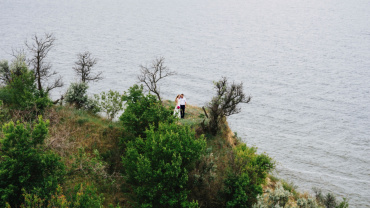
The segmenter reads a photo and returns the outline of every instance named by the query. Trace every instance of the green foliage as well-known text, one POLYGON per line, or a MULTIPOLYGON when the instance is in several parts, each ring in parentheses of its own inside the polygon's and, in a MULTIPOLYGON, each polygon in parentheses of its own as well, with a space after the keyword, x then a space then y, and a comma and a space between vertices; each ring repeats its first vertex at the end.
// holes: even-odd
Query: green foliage
POLYGON ((0 81, 4 83, 2 84, 8 84, 10 80, 11 71, 9 66, 8 61, 4 60, 2 61, 0 61, 0 81))
POLYGON ((79 208, 101 208, 104 201, 104 196, 103 198, 102 194, 97 194, 97 189, 92 185, 83 184, 79 184, 77 185, 76 185, 71 197, 70 198, 70 207, 79 208))
POLYGON ((262 195, 262 194, 258 196, 257 201, 257 203, 253 205, 253 208, 267 208, 284 207, 288 207, 286 206, 289 200, 289 198, 292 194, 289 191, 285 190, 280 182, 279 181, 276 185, 276 186, 275 190, 272 190, 268 189, 266 194, 262 195))
POLYGON ((124 113, 119 118, 126 130, 135 136, 144 136, 145 131, 150 125, 154 125, 155 128, 157 128, 160 122, 172 123, 175 119, 172 115, 172 110, 166 109, 158 99, 154 96, 150 94, 146 95, 143 94, 143 86, 134 85, 134 86, 129 88, 128 92, 125 92, 123 96, 123 101, 126 101, 124 113))
MULTIPOLYGON (((86 184, 79 184, 66 196, 64 195, 62 189, 59 185, 54 193, 49 200, 45 200, 36 194, 25 193, 23 194, 24 198, 24 203, 19 207, 24 208, 46 208, 44 207, 53 208, 55 207, 60 208, 66 208, 70 207, 77 208, 102 208, 103 206, 104 199, 102 195, 97 193, 97 189, 92 185, 86 184)), ((119 208, 119 206, 116 207, 119 208)))
POLYGON ((1 144, 0 149, 0 155, 1 159, 0 166, 0 206, 4 206, 6 201, 12 206, 18 206, 23 202, 22 195, 22 188, 26 192, 33 193, 37 193, 40 198, 46 198, 50 196, 51 191, 55 190, 58 183, 62 181, 64 176, 64 165, 60 160, 59 156, 50 151, 44 150, 43 145, 45 139, 48 133, 48 121, 43 121, 40 115, 38 122, 34 124, 33 130, 29 124, 22 124, 17 122, 16 126, 13 122, 3 125, 3 136, 0 140, 1 144))
POLYGON ((112 181, 106 170, 107 164, 107 163, 103 161, 102 157, 100 156, 99 151, 95 149, 92 154, 86 152, 84 148, 79 148, 78 150, 78 154, 72 156, 73 162, 68 172, 71 175, 79 174, 83 176, 88 176, 90 180, 95 179, 93 180, 100 181, 104 181, 104 183, 108 182, 108 180, 112 181))
POLYGON ((10 116, 9 115, 9 109, 4 107, 3 101, 1 99, 0 101, 0 122, 3 122, 8 120, 10 116))
POLYGON ((326 195, 323 194, 321 189, 315 188, 313 188, 313 190, 315 194, 316 199, 319 203, 327 208, 345 208, 349 207, 349 204, 347 199, 345 198, 340 202, 336 199, 335 195, 331 193, 327 193, 326 195))
POLYGON ((271 159, 267 155, 263 154, 256 154, 256 148, 252 147, 248 147, 244 144, 240 144, 234 148, 233 160, 231 160, 231 164, 229 166, 228 174, 224 182, 224 188, 221 192, 222 197, 223 196, 226 203, 226 207, 251 207, 256 201, 258 195, 262 193, 262 188, 261 184, 264 184, 268 173, 274 168, 274 164, 271 159))
POLYGON ((100 95, 94 94, 95 98, 100 109, 107 114, 109 120, 112 120, 116 115, 119 111, 123 110, 123 102, 122 97, 119 92, 110 90, 109 91, 108 93, 104 92, 100 93, 100 95))
MULTIPOLYGON (((17 57, 13 62, 9 70, 8 74, 5 72, 1 72, 1 76, 6 86, 0 89, 0 100, 3 100, 6 105, 13 109, 22 110, 41 111, 52 104, 46 92, 40 91, 36 88, 34 75, 32 71, 28 69, 23 57, 17 57)), ((4 71, 5 66, 2 66, 2 71, 4 71)))
POLYGON ((71 83, 65 95, 65 101, 70 104, 75 106, 78 109, 82 109, 90 111, 94 113, 96 113, 100 111, 98 104, 94 100, 89 98, 87 94, 88 85, 85 83, 80 82, 82 83, 71 83))
POLYGON ((86 95, 88 87, 89 86, 85 83, 71 83, 67 91, 65 96, 65 100, 67 103, 75 105, 76 108, 82 108, 88 101, 88 96, 86 95))
POLYGON ((224 196, 225 194, 226 207, 234 207, 247 208, 251 206, 251 201, 252 201, 255 196, 256 198, 258 194, 262 193, 262 188, 260 185, 254 184, 251 181, 247 173, 243 173, 240 175, 229 173, 224 183, 225 183, 225 187, 223 191, 224 196))
POLYGON ((297 201, 297 206, 295 206, 290 203, 289 204, 289 199, 292 195, 292 194, 289 190, 285 190, 281 182, 277 182, 275 189, 275 190, 268 189, 265 194, 263 194, 259 195, 257 199, 258 199, 257 203, 253 205, 253 208, 274 208, 278 207, 285 208, 319 208, 319 207, 316 202, 315 199, 309 197, 307 198, 298 198, 297 201))
POLYGON ((128 143, 126 155, 122 159, 125 175, 127 179, 127 184, 131 185, 135 199, 135 207, 182 207, 197 206, 195 202, 190 203, 187 199, 188 190, 186 188, 188 177, 188 173, 192 168, 195 161, 199 159, 205 149, 206 143, 203 135, 198 139, 195 138, 195 132, 188 127, 184 126, 179 126, 175 124, 159 124, 158 130, 152 126, 146 133, 146 139, 139 137, 135 140, 128 143))

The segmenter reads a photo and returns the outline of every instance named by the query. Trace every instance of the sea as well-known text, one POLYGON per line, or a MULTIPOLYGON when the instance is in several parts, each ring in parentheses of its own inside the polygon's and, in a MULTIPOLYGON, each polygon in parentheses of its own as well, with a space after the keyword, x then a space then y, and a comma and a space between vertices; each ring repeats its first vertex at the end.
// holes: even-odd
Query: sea
POLYGON ((0 59, 12 60, 12 52, 24 48, 24 41, 32 42, 33 35, 41 36, 45 33, 53 33, 56 39, 54 48, 50 51, 48 60, 63 79, 66 86, 52 91, 52 97, 56 99, 63 95, 71 82, 76 82, 77 78, 72 68, 79 52, 89 51, 99 60, 94 70, 103 72, 104 80, 90 84, 89 94, 112 90, 123 92, 138 82, 137 76, 140 72, 140 65, 149 66, 155 58, 164 57, 166 67, 178 73, 159 82, 163 99, 174 100, 177 94, 184 93, 190 105, 205 106, 215 94, 213 83, 226 76, 231 83, 243 83, 244 92, 253 98, 249 104, 240 104, 241 112, 228 118, 232 130, 249 145, 258 147, 260 153, 265 152, 277 161, 277 169, 275 175, 298 186, 299 191, 312 193, 312 187, 321 188, 324 193, 333 192, 338 198, 345 197, 349 199, 350 207, 370 207, 370 0, 309 0, 150 0, 0 0, 0 59))

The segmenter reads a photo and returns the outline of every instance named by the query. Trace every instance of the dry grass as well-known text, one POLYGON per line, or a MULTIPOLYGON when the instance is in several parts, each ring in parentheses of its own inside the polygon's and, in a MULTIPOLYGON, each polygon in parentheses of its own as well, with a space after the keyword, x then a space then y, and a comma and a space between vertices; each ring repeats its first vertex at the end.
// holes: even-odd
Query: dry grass
MULTIPOLYGON (((93 150, 98 150, 101 155, 106 155, 105 160, 109 160, 112 165, 98 171, 106 171, 106 173, 97 173, 95 174, 106 177, 95 178, 94 182, 99 189, 99 192, 104 194, 106 204, 110 203, 117 204, 118 202, 122 203, 125 199, 119 187, 123 182, 119 172, 121 167, 120 158, 119 138, 123 136, 123 131, 118 122, 111 122, 98 116, 90 114, 84 111, 77 110, 71 107, 62 106, 60 107, 51 107, 44 115, 44 119, 50 120, 49 132, 49 136, 46 142, 47 147, 53 150, 61 156, 67 167, 67 171, 71 169, 80 148, 83 148, 89 157, 94 157, 93 150)), ((77 171, 71 171, 64 185, 66 191, 74 187, 76 184, 85 182, 90 183, 93 178, 89 175, 85 175, 77 171)))

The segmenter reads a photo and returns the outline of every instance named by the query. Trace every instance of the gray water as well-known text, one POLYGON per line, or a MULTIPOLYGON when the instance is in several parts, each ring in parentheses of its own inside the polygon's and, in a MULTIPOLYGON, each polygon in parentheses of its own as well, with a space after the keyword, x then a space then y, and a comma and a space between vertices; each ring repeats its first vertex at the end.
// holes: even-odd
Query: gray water
POLYGON ((54 68, 64 77, 66 87, 53 91, 54 99, 64 93, 68 84, 76 80, 72 70, 77 53, 88 50, 100 60, 96 69, 104 71, 105 80, 90 85, 90 94, 112 89, 123 92, 136 82, 140 64, 145 64, 157 57, 164 56, 168 67, 178 72, 177 76, 170 77, 163 81, 161 87, 163 96, 167 99, 174 99, 176 94, 184 93, 190 104, 202 106, 211 99, 213 93, 212 82, 226 76, 237 82, 243 82, 246 92, 252 96, 252 102, 242 106, 242 112, 229 118, 232 129, 248 144, 257 146, 260 152, 266 152, 279 162, 278 169, 279 176, 298 185, 300 191, 310 191, 313 186, 350 199, 351 207, 370 207, 370 47, 370 0, 349 1, 339 0, 264 0, 260 1, 246 0, 155 0, 151 1, 137 0, 111 0, 107 1, 87 0, 58 0, 52 1, 0 0, 0 59, 11 59, 11 49, 22 47, 24 40, 36 33, 53 32, 57 38, 56 46, 49 54, 54 68))

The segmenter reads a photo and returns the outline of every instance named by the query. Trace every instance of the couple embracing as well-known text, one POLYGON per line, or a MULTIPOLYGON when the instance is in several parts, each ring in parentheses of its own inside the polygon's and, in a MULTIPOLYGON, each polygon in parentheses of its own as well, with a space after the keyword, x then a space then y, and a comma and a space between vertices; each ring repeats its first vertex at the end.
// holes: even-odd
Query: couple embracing
POLYGON ((174 115, 179 118, 181 117, 183 119, 185 115, 186 97, 185 99, 184 94, 179 95, 178 94, 175 100, 176 106, 174 110, 174 115))

